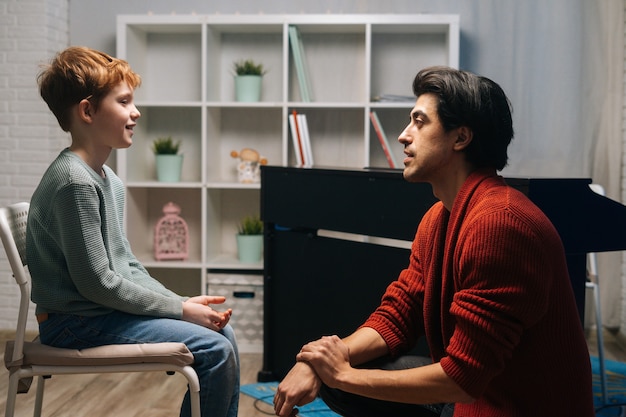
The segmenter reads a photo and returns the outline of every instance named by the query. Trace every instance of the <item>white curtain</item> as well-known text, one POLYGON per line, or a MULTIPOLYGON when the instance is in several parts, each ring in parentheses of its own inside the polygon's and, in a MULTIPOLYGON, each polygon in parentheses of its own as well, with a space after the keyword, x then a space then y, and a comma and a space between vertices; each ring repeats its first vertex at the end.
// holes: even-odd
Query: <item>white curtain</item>
MULTIPOLYGON (((608 197, 621 202, 622 179, 623 137, 622 128, 624 87, 624 0, 559 1, 551 0, 534 10, 527 2, 518 2, 508 21, 503 21, 515 34, 503 41, 516 51, 508 56, 502 56, 499 64, 483 60, 477 64, 477 72, 490 73, 490 65, 499 65, 499 77, 508 72, 511 76, 500 80, 509 91, 514 106, 516 137, 511 148, 511 163, 504 173, 510 176, 588 177, 603 186, 608 197)), ((622 252, 598 254, 598 270, 600 285, 603 323, 606 327, 619 328, 622 322, 623 294, 621 271, 622 256, 622 252)))
MULTIPOLYGON (((607 196, 620 202, 622 186, 623 135, 622 128, 625 73, 624 62, 624 14, 626 0, 597 0, 592 2, 585 2, 585 11, 589 18, 585 21, 589 35, 585 37, 585 61, 583 65, 587 79, 593 80, 586 88, 585 95, 593 98, 585 105, 594 123, 586 127, 591 140, 590 153, 590 172, 594 181, 604 186, 607 196)), ((623 307, 623 285, 621 275, 622 252, 616 253, 602 253, 598 255, 598 270, 601 298, 603 324, 607 327, 620 327, 623 307)))

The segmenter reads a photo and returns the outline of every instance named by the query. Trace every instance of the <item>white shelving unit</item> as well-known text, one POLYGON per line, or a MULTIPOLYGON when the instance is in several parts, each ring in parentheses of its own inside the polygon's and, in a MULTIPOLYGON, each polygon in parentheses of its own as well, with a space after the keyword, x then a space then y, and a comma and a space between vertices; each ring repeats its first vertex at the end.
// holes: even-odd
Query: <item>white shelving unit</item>
POLYGON ((117 171, 127 187, 126 228, 131 245, 139 259, 157 278, 184 294, 207 293, 207 271, 262 273, 262 264, 242 264, 237 261, 235 237, 237 223, 245 215, 259 213, 260 186, 237 183, 236 162, 229 153, 247 147, 255 148, 273 165, 296 165, 287 117, 294 109, 307 116, 316 166, 369 167, 389 167, 370 122, 369 111, 377 112, 398 160, 402 160, 402 148, 394 142, 408 121, 408 112, 414 102, 381 102, 374 99, 384 94, 411 95, 411 81, 420 68, 438 64, 459 67, 459 17, 455 15, 369 15, 120 15, 117 20, 117 56, 127 60, 142 77, 142 85, 136 92, 136 103, 142 114, 135 132, 133 146, 116 152, 117 171), (179 204, 190 231, 190 255, 187 261, 155 261, 153 255, 153 229, 168 201, 179 204), (184 164, 181 183, 158 183, 156 179, 151 143, 158 136, 171 136, 182 141, 184 164), (268 71, 264 77, 262 98, 259 103, 239 103, 234 101, 233 62, 250 58, 262 63, 268 71), (311 102, 302 102, 288 35, 290 25, 297 26, 301 34, 312 94, 311 102))

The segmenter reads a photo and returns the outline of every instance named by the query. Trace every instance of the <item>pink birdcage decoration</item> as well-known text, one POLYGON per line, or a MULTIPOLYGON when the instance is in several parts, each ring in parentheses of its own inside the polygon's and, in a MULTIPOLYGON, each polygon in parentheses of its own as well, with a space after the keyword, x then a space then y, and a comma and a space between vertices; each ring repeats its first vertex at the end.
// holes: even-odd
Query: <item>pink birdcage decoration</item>
POLYGON ((184 219, 179 216, 181 210, 179 206, 169 201, 163 208, 164 216, 155 224, 154 239, 154 255, 156 260, 186 260, 188 257, 188 227, 184 219))

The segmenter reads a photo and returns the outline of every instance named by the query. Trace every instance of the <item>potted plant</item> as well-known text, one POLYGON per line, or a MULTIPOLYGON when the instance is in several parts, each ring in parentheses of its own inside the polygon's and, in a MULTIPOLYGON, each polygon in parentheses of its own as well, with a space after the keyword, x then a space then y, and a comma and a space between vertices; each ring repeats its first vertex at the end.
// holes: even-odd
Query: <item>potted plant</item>
POLYGON ((262 258, 263 246, 263 223, 258 215, 253 216, 245 216, 238 225, 237 244, 239 261, 243 263, 251 263, 260 262, 262 258))
POLYGON ((153 141, 152 145, 152 149, 155 155, 157 179, 162 182, 179 182, 182 168, 183 155, 178 153, 180 149, 181 141, 174 141, 171 136, 166 137, 160 137, 153 141))
POLYGON ((259 102, 261 95, 262 78, 266 71, 262 63, 257 63, 250 59, 245 60, 241 60, 234 63, 235 77, 235 88, 236 100, 240 102, 259 102))

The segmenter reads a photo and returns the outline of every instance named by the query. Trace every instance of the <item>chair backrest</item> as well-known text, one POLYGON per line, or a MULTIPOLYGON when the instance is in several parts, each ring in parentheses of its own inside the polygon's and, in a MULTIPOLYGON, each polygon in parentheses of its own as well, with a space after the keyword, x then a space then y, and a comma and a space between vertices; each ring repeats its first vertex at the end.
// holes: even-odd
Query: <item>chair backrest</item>
POLYGON ((23 345, 30 304, 30 276, 26 268, 27 263, 26 258, 26 232, 29 203, 23 202, 0 208, 0 236, 11 267, 14 278, 20 289, 20 302, 15 339, 15 347, 13 351, 13 361, 21 359, 23 352, 23 345))
POLYGON ((21 202, 6 207, 0 208, 0 236, 11 267, 18 284, 28 281, 28 276, 25 272, 24 268, 27 264, 26 257, 26 232, 29 203, 21 202))

